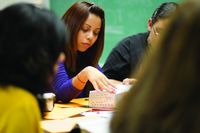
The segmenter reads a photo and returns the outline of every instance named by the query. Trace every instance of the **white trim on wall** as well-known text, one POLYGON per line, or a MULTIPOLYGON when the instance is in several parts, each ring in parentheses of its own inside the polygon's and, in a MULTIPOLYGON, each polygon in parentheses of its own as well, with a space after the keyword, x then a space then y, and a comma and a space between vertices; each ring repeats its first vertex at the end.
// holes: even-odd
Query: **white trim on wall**
POLYGON ((0 10, 12 4, 23 2, 31 3, 36 5, 40 7, 48 8, 49 10, 49 0, 0 0, 0 10))

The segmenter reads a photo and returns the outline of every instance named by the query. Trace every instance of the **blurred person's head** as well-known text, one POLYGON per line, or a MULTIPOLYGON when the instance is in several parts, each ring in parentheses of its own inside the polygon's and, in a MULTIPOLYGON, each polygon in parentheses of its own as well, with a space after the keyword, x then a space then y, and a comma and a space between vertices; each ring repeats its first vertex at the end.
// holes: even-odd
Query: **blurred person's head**
POLYGON ((55 72, 57 62, 63 50, 66 43, 66 30, 65 26, 57 16, 53 13, 45 9, 38 8, 30 4, 20 3, 18 4, 12 5, 4 9, 0 13, 0 59, 1 63, 0 68, 0 86, 7 86, 12 85, 21 87, 29 91, 34 95, 45 92, 49 86, 50 80, 55 72))

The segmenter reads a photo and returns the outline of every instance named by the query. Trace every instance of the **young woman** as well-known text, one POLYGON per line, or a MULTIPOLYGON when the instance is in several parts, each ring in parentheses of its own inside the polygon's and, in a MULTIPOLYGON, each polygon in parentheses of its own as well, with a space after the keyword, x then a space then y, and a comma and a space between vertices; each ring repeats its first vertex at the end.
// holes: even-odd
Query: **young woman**
MULTIPOLYGON (((41 118, 41 113, 39 109, 39 100, 36 99, 37 95, 40 95, 47 91, 45 88, 49 88, 51 82, 50 81, 55 73, 56 67, 56 63, 63 60, 61 52, 65 46, 66 40, 66 35, 65 26, 58 17, 56 17, 53 13, 48 11, 44 9, 38 8, 30 4, 15 4, 4 9, 0 11, 0 62, 1 60, 0 70, 0 132, 5 133, 15 132, 22 133, 38 133, 43 132, 40 126, 41 118)), ((42 107, 45 107, 40 103, 41 111, 43 111, 42 107)))
POLYGON ((88 81, 91 83, 95 90, 105 90, 110 92, 114 92, 114 86, 108 78, 101 72, 101 68, 98 66, 98 62, 103 50, 104 44, 104 38, 105 22, 104 11, 99 7, 97 5, 86 2, 77 2, 72 5, 66 12, 62 18, 69 30, 69 41, 66 47, 65 53, 66 55, 66 60, 64 63, 60 63, 58 72, 54 78, 53 87, 56 93, 57 99, 63 102, 69 102, 72 98, 79 97, 84 97, 88 96, 89 91, 91 87, 89 87, 88 81))
POLYGON ((111 122, 111 133, 119 133, 123 132, 128 133, 199 133, 200 131, 199 125, 200 121, 200 77, 199 79, 200 71, 200 36, 200 2, 196 0, 196 2, 191 0, 181 5, 177 12, 171 21, 164 34, 152 55, 146 58, 143 71, 137 74, 138 81, 122 101, 111 122))

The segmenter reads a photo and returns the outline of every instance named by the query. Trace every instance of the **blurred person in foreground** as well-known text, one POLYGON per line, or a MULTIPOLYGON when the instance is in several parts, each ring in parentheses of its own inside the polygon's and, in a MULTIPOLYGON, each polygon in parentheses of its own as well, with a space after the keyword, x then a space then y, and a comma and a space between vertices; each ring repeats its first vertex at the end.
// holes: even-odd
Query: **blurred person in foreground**
POLYGON ((149 57, 145 58, 143 71, 135 75, 139 80, 122 101, 119 105, 116 112, 113 117, 111 123, 111 133, 122 133, 120 132, 129 133, 199 133, 200 131, 199 125, 200 121, 200 68, 200 28, 200 1, 187 1, 181 5, 171 20, 167 29, 156 48, 154 49, 149 57))
POLYGON ((31 4, 22 3, 18 3, 1 10, 0 15, 0 59, 1 63, 0 68, 0 116, 0 133, 10 133, 14 132, 19 133, 38 133, 43 131, 40 126, 41 116, 44 110, 44 104, 37 96, 41 95, 45 92, 50 90, 44 89, 50 87, 51 80, 57 68, 57 62, 64 61, 64 55, 60 52, 62 52, 66 43, 66 30, 65 26, 55 14, 45 9, 39 8, 31 4))

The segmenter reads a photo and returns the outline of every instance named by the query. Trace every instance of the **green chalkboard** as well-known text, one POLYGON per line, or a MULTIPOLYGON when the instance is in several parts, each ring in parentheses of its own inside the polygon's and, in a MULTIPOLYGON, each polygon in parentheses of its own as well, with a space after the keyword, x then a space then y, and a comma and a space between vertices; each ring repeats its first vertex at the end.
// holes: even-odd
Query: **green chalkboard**
MULTIPOLYGON (((100 60, 100 64, 103 64, 105 61, 112 48, 116 46, 117 43, 125 37, 134 34, 147 31, 147 22, 149 18, 152 14, 155 9, 162 3, 171 1, 176 2, 180 2, 180 0, 87 0, 95 3, 104 9, 106 18, 105 42, 105 45, 103 55, 102 55, 100 60)), ((50 7, 55 13, 61 17, 64 13, 76 0, 50 0, 50 7)))

